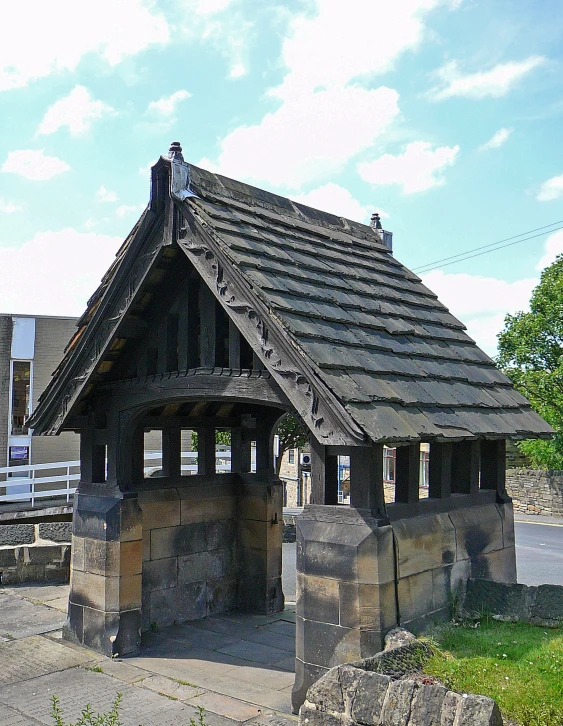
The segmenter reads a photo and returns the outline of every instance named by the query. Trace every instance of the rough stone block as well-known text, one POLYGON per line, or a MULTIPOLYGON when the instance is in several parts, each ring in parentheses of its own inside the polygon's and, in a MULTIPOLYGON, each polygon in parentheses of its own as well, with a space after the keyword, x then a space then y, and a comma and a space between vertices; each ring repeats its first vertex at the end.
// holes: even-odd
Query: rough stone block
POLYGON ((537 587, 529 615, 531 622, 543 625, 554 626, 563 624, 563 586, 545 584, 537 587))
POLYGON ((231 549, 223 549, 196 553, 184 556, 178 558, 178 583, 181 584, 198 581, 205 581, 211 579, 218 579, 233 574, 233 553, 231 549))
POLYGON ((527 620, 527 595, 528 589, 525 585, 519 584, 508 585, 490 580, 476 579, 471 579, 467 581, 463 607, 464 611, 473 616, 479 617, 484 612, 500 615, 509 620, 527 620))
POLYGON ((181 523, 181 506, 177 489, 158 489, 139 493, 139 505, 142 511, 142 521, 143 529, 162 528, 174 526, 179 526, 181 523))
MULTIPOLYGON (((340 583, 334 579, 323 577, 307 576, 297 572, 298 588, 298 596, 296 606, 296 613, 307 618, 312 618, 325 623, 340 624, 340 613, 343 601, 345 613, 356 605, 357 610, 358 597, 357 588, 353 583, 340 583), (346 584, 349 588, 343 588, 346 584), (353 592, 355 586, 357 591, 353 592)), ((356 626, 358 618, 349 617, 341 624, 350 628, 356 626)))
POLYGON ((200 499, 183 499, 181 502, 181 524, 187 524, 199 522, 204 522, 234 518, 235 514, 235 498, 231 495, 227 495, 212 497, 204 496, 200 499))
POLYGON ((504 549, 488 553, 472 558, 471 563, 471 577, 487 579, 508 583, 513 583, 517 581, 516 566, 515 547, 509 547, 504 549))
POLYGON ((393 523, 393 531, 397 542, 399 578, 442 567, 454 563, 456 556, 456 543, 455 530, 451 520, 447 514, 431 514, 425 516, 400 520, 393 523))
POLYGON ((344 628, 337 625, 322 623, 311 620, 303 620, 303 640, 304 646, 303 655, 306 662, 328 668, 355 660, 362 656, 360 645, 360 631, 356 629, 344 628))
POLYGON ((210 521, 206 523, 207 550, 227 548, 231 547, 237 542, 236 524, 233 518, 219 521, 210 521))
POLYGON ((74 535, 72 537, 72 554, 71 565, 73 570, 84 571, 84 538, 74 535))
POLYGON ((440 726, 454 726, 459 704, 462 698, 460 694, 450 691, 448 691, 445 696, 442 707, 440 726))
POLYGON ((73 571, 69 598, 72 603, 96 610, 117 612, 119 609, 119 577, 105 577, 101 575, 77 571, 73 571))
POLYGON ((212 616, 235 609, 237 602, 237 580, 234 578, 222 578, 214 580, 208 580, 206 584, 207 616, 212 616))
POLYGON ((35 525, 31 524, 19 524, 15 525, 0 525, 0 546, 4 545, 17 546, 17 545, 32 544, 35 540, 35 525))
MULTIPOLYGON (((296 657, 295 662, 295 679, 291 694, 292 709, 293 713, 297 713, 305 700, 307 691, 309 687, 321 678, 329 669, 303 662, 302 658, 296 657)), ((297 617, 297 622, 301 619, 297 617)))
POLYGON ((206 523, 198 523, 162 529, 155 529, 151 530, 151 560, 168 558, 203 551, 207 549, 206 523))
POLYGON ((12 548, 0 548, 0 568, 15 567, 16 565, 16 559, 15 550, 12 548))
POLYGON ((503 726, 503 720, 499 709, 495 701, 484 696, 476 695, 468 695, 460 699, 455 726, 503 726))
POLYGON ((403 726, 408 723, 415 686, 414 681, 404 680, 399 680, 390 683, 381 712, 381 722, 389 726, 403 726))
POLYGON ((143 530, 142 553, 143 563, 151 560, 151 530, 143 530))
POLYGON ((404 625, 417 618, 433 611, 432 588, 432 572, 427 571, 419 574, 412 575, 408 577, 400 579, 398 585, 398 594, 401 622, 404 625))
POLYGON ((503 532, 501 516, 495 504, 472 507, 452 511, 449 516, 455 528, 457 552, 456 560, 470 559, 503 548, 503 532))
POLYGON ((142 572, 143 576, 143 590, 149 594, 152 590, 168 589, 176 586, 178 582, 177 571, 177 558, 168 558, 144 563, 142 572))
POLYGON ((341 715, 335 715, 314 709, 306 704, 304 704, 299 711, 300 721, 301 724, 306 724, 309 726, 340 726, 352 724, 350 720, 341 715))
POLYGON ((119 574, 123 576, 142 574, 142 540, 131 540, 120 543, 119 554, 119 574))
POLYGON ((22 547, 24 557, 23 558, 25 565, 46 565, 55 562, 61 562, 64 558, 64 552, 60 545, 44 545, 40 546, 22 547))
POLYGON ((119 611, 123 611, 132 610, 137 608, 141 609, 141 586, 142 588, 141 579, 142 581, 141 575, 130 575, 119 578, 119 611))
POLYGON ((163 627, 178 622, 205 617, 207 613, 206 586, 205 582, 197 582, 178 586, 168 590, 161 590, 153 591, 150 595, 150 611, 151 622, 156 622, 159 627, 163 627))
POLYGON ((345 709, 344 696, 342 689, 340 668, 332 668, 308 689, 307 699, 310 703, 315 705, 316 709, 323 712, 339 712, 343 713, 345 709))
POLYGON ((55 542, 70 543, 72 535, 72 522, 51 522, 49 523, 41 523, 38 525, 39 537, 43 539, 50 540, 55 542))
POLYGON ((142 539, 142 511, 138 505, 137 494, 124 498, 121 503, 120 512, 120 524, 119 541, 124 542, 142 539))
POLYGON ((120 541, 106 541, 90 538, 83 538, 84 554, 84 571, 100 575, 119 576, 120 572, 120 541))
POLYGON ((357 683, 355 695, 351 705, 351 715, 354 720, 360 723, 369 726, 379 726, 381 723, 380 716, 389 687, 392 681, 390 677, 385 675, 367 672, 363 671, 359 671, 359 677, 357 683))
POLYGON ((416 688, 411 707, 411 711, 408 726, 429 726, 429 724, 440 724, 442 708, 447 691, 446 689, 438 686, 422 684, 416 688))

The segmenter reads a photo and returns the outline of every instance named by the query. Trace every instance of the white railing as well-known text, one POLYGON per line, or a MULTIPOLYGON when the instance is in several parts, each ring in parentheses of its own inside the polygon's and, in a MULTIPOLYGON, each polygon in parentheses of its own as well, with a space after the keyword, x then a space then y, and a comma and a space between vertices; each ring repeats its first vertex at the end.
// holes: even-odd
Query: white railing
MULTIPOLYGON (((0 495, 0 504, 14 502, 30 502, 33 508, 36 499, 60 498, 64 497, 68 503, 76 490, 76 484, 80 479, 80 461, 66 461, 52 463, 4 467, 0 468, 0 482, 0 489, 5 488, 7 493, 0 495), (64 474, 42 476, 49 470, 59 471, 64 470, 64 474), (55 487, 49 486, 42 491, 42 487, 50 484, 59 485, 55 487)), ((145 478, 157 474, 161 470, 162 454, 159 450, 145 453, 145 463, 144 470, 145 478)), ((231 452, 227 450, 216 450, 216 473, 231 472, 231 452)), ((182 452, 182 461, 186 460, 190 463, 182 463, 181 470, 183 474, 197 474, 197 452, 182 452)))
POLYGON ((7 493, 0 495, 0 503, 19 502, 30 502, 33 507, 36 499, 59 497, 65 497, 68 503, 76 490, 75 482, 79 482, 80 476, 79 469, 80 461, 64 461, 42 464, 26 465, 0 468, 0 474, 6 477, 6 481, 0 481, 0 487, 5 488, 7 493), (42 476, 47 470, 67 471, 63 474, 42 476), (50 487, 43 490, 44 485, 59 484, 56 488, 50 487), (72 474, 71 469, 76 471, 72 474))

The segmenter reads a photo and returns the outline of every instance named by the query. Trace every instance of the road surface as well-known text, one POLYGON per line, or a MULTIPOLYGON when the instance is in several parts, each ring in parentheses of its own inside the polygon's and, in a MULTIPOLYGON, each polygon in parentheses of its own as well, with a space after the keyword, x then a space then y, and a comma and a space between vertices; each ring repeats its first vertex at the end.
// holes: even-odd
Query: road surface
MULTIPOLYGON (((556 584, 563 585, 563 522, 551 524, 520 522, 515 523, 518 582, 529 585, 550 584, 556 584)), ((283 587, 287 602, 293 602, 295 598, 295 578, 296 556, 294 543, 284 543, 283 548, 283 587)))

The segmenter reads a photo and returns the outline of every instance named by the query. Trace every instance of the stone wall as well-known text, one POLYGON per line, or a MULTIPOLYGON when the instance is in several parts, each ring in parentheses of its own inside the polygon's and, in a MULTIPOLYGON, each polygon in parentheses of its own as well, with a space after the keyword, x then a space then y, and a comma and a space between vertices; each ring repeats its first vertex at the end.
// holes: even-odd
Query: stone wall
POLYGON ((9 585, 30 582, 67 582, 69 578, 70 559, 71 523, 57 523, 0 525, 0 584, 9 585))
POLYGON ((506 487, 508 494, 512 497, 514 510, 532 515, 557 516, 563 516, 563 471, 547 470, 514 469, 506 471, 506 487))
POLYGON ((466 617, 479 618, 485 613, 492 614, 495 619, 511 622, 522 621, 545 627, 563 627, 563 586, 559 585, 546 584, 538 586, 528 586, 521 584, 513 584, 494 582, 478 579, 468 581, 464 598, 461 604, 461 614, 466 617))
POLYGON ((470 577, 516 582, 516 568, 513 518, 511 504, 507 503, 469 506, 448 512, 428 514, 396 520, 382 526, 357 510, 334 506, 309 505, 297 519, 296 683, 293 692, 293 707, 298 710, 309 686, 331 667, 370 656, 382 650, 384 634, 399 624, 418 634, 431 622, 447 619, 458 590, 470 577))
POLYGON ((237 595, 237 572, 236 501, 230 482, 206 487, 204 491, 194 487, 156 489, 139 494, 139 505, 142 511, 143 529, 142 602, 143 628, 167 626, 174 622, 200 618, 234 608, 237 595))
POLYGON ((368 724, 386 726, 405 724, 412 726, 430 726, 437 723, 446 726, 502 726, 503 722, 499 709, 494 700, 480 695, 462 694, 451 691, 440 685, 408 677, 397 679, 382 672, 372 672, 370 663, 365 660, 354 664, 335 667, 329 671, 309 689, 306 700, 299 712, 299 724, 311 726, 362 726, 368 724))

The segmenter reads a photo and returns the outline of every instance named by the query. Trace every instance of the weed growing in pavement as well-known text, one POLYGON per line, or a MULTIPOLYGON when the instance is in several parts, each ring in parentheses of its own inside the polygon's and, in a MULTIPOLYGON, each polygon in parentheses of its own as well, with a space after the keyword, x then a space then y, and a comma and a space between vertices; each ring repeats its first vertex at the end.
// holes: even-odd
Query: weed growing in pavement
MULTIPOLYGON (((53 726, 123 726, 119 716, 119 709, 122 698, 122 694, 118 693, 108 712, 95 714, 94 713, 89 703, 83 708, 81 716, 74 724, 64 722, 64 715, 57 696, 52 696, 52 702, 50 714, 54 722, 53 726)), ((205 711, 203 707, 198 706, 198 713, 197 720, 192 717, 186 726, 208 726, 205 720, 205 711)))

